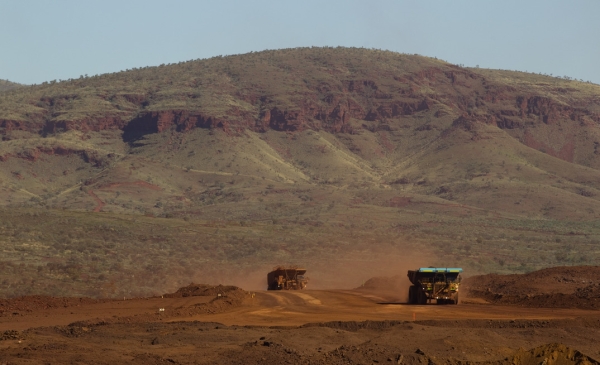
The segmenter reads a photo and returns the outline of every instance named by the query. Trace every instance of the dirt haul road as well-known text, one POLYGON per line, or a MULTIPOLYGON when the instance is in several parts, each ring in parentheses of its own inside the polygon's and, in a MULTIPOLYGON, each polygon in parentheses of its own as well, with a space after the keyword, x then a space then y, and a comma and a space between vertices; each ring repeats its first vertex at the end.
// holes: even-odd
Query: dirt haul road
POLYGON ((257 363, 326 364, 391 363, 418 364, 498 361, 503 364, 540 364, 547 358, 558 364, 595 363, 594 358, 600 358, 600 312, 592 310, 517 307, 484 304, 438 305, 410 305, 390 303, 388 298, 362 292, 341 290, 289 292, 247 292, 237 289, 220 295, 130 299, 115 301, 67 301, 61 305, 45 305, 44 298, 37 298, 36 305, 0 305, 0 363, 185 363, 212 364, 257 363))

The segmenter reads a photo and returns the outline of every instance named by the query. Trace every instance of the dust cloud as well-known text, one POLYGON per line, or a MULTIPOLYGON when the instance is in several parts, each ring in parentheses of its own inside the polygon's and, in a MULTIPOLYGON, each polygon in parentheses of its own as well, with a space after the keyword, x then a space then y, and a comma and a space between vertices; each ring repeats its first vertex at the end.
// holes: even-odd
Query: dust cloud
POLYGON ((314 276, 312 288, 317 289, 353 289, 377 298, 384 302, 406 302, 408 298, 408 289, 411 284, 407 276, 407 271, 419 267, 431 265, 435 260, 428 254, 429 260, 424 259, 421 254, 406 253, 401 255, 397 254, 382 254, 376 257, 363 258, 360 253, 349 255, 340 261, 332 262, 322 267, 316 267, 317 271, 314 276))
MULTIPOLYGON (((307 290, 356 290, 364 294, 375 297, 382 301, 397 302, 406 302, 408 298, 408 289, 410 285, 406 271, 425 266, 429 266, 438 261, 435 256, 421 252, 417 254, 405 253, 401 255, 397 253, 383 253, 376 255, 360 253, 349 253, 327 262, 304 260, 299 260, 292 262, 274 262, 260 265, 250 270, 243 270, 233 273, 227 269, 228 273, 214 273, 209 277, 213 283, 217 283, 237 286, 248 291, 266 290, 267 284, 267 273, 277 266, 301 267, 308 270, 305 276, 309 279, 307 290)), ((204 274, 205 279, 209 278, 204 274)))
MULTIPOLYGON (((174 290, 191 283, 217 285, 233 285, 248 291, 261 291, 267 289, 267 273, 277 266, 296 267, 307 269, 306 276, 309 280, 306 290, 355 290, 364 295, 369 295, 382 302, 406 302, 408 298, 408 289, 411 284, 407 276, 407 271, 422 267, 435 265, 441 262, 435 253, 420 249, 416 250, 406 247, 401 249, 387 250, 375 253, 371 252, 351 252, 342 254, 332 259, 325 260, 317 257, 313 259, 300 258, 293 260, 274 260, 270 262, 263 262, 253 265, 247 263, 237 266, 233 263, 219 264, 198 270, 194 276, 173 278, 170 287, 174 290)), ((452 262, 446 266, 456 266, 452 262)))

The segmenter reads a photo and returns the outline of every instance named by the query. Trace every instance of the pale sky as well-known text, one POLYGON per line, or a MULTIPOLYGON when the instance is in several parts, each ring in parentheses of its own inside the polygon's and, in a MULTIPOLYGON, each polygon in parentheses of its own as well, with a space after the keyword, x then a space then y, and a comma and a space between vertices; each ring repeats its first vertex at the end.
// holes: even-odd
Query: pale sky
POLYGON ((563 75, 600 84, 600 0, 369 0, 300 0, 211 0, 105 0, 101 1, 83 0, 0 0, 0 78, 27 84, 117 71, 139 67, 262 50, 311 46, 341 46, 375 48, 441 58, 455 64, 563 75))

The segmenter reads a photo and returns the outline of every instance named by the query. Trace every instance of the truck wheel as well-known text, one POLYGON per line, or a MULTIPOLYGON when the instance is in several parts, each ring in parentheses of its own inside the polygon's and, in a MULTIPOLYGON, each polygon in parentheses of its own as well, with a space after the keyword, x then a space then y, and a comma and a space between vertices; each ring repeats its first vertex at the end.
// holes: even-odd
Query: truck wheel
POLYGON ((408 299, 408 303, 410 304, 414 304, 416 303, 415 292, 415 286, 413 285, 409 287, 408 299))
POLYGON ((417 294, 416 296, 418 305, 419 304, 426 304, 427 302, 427 298, 426 294, 423 290, 422 288, 416 288, 417 294))
POLYGON ((455 293, 454 300, 455 301, 453 301, 455 305, 459 304, 459 293, 457 293, 459 292, 455 293))

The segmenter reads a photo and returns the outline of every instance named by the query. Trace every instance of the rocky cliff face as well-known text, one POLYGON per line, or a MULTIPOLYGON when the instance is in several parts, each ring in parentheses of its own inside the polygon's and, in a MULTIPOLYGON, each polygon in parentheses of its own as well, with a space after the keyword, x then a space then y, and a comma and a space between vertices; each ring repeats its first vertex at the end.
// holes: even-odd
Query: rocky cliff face
MULTIPOLYGON (((149 134, 173 130, 184 133, 195 128, 218 128, 230 133, 239 133, 244 130, 263 132, 270 130, 292 132, 307 130, 323 130, 333 133, 356 133, 358 129, 393 129, 408 117, 430 114, 435 118, 466 116, 471 121, 493 125, 510 132, 524 144, 569 161, 574 160, 578 130, 564 128, 564 124, 576 124, 583 128, 596 128, 600 122, 600 101, 595 93, 583 92, 574 85, 566 88, 562 81, 536 75, 531 82, 513 82, 508 84, 492 74, 459 67, 423 57, 364 50, 347 50, 300 49, 237 56, 134 71, 86 80, 74 80, 62 83, 35 87, 27 94, 17 91, 8 92, 0 102, 0 134, 6 136, 13 131, 20 130, 43 134, 52 134, 72 130, 87 131, 122 130, 124 141, 131 141, 149 134), (536 131, 539 126, 570 136, 562 146, 543 140, 536 131)), ((415 128, 428 128, 429 117, 410 119, 415 128)))

